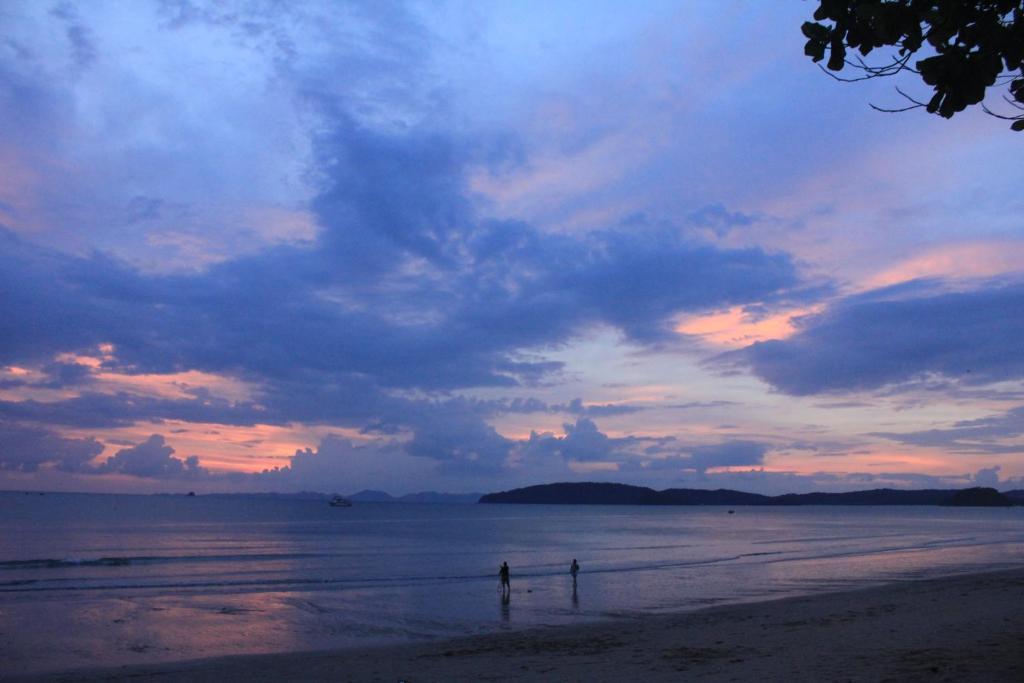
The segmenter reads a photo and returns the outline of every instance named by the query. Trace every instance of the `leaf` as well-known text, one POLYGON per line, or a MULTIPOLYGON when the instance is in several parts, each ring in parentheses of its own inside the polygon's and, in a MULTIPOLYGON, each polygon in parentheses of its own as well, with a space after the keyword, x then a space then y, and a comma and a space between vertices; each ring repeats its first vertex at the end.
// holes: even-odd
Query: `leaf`
POLYGON ((1009 89, 1015 100, 1019 102, 1024 102, 1024 79, 1017 79, 1011 82, 1009 89))
POLYGON ((1011 124, 1011 129, 1018 132, 1024 130, 1024 119, 1020 119, 1015 121, 1011 124))
POLYGON ((837 71, 842 70, 845 65, 845 47, 841 39, 837 37, 833 37, 830 47, 830 54, 827 66, 830 70, 837 71))
POLYGON ((804 22, 801 27, 801 30, 804 36, 812 40, 824 40, 827 36, 827 29, 820 24, 809 22, 804 22))
POLYGON ((804 51, 805 55, 812 57, 812 62, 820 62, 824 57, 825 45, 814 40, 810 40, 806 43, 804 51))
POLYGON ((944 59, 940 56, 935 56, 920 60, 916 64, 917 70, 921 73, 922 79, 927 85, 936 85, 939 81, 944 65, 944 59))

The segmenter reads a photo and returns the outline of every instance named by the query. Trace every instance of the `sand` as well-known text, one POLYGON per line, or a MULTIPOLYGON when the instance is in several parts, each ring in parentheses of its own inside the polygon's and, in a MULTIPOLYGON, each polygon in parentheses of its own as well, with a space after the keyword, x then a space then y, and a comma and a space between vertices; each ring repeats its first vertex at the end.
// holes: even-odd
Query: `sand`
MULTIPOLYGON (((216 681, 430 681, 680 681, 1024 681, 1024 571, 1020 570, 906 582, 856 591, 712 608, 696 612, 568 627, 541 628, 447 641, 368 649, 233 657, 147 666, 70 672, 20 680, 96 681, 129 680, 139 682, 216 681)), ((0 674, 0 681, 13 680, 0 674)))

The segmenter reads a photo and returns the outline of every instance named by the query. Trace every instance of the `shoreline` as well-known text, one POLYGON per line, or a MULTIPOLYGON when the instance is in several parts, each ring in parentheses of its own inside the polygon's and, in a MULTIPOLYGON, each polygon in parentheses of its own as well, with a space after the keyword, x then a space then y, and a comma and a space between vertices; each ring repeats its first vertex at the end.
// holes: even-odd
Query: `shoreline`
POLYGON ((540 627, 447 640, 341 650, 248 655, 100 669, 84 669, 2 679, 6 681, 212 681, 344 680, 357 681, 550 680, 620 681, 631 677, 646 680, 799 680, 1024 681, 1024 567, 1007 570, 906 581, 848 591, 710 607, 691 612, 645 616, 568 626, 540 627))

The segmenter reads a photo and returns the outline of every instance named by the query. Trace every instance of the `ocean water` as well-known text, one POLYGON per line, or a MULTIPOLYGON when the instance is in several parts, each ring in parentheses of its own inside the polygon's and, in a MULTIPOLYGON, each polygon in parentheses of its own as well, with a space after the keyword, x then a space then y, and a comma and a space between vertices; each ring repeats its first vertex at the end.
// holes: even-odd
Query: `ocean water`
POLYGON ((357 504, 350 508, 330 508, 325 501, 233 496, 139 496, 0 493, 0 670, 14 675, 93 666, 115 666, 250 653, 315 650, 442 638, 541 625, 566 624, 853 588, 880 583, 1024 565, 1024 509, 957 509, 934 507, 734 507, 667 507, 357 504), (506 604, 500 599, 497 572, 502 560, 511 566, 512 595, 506 604), (576 591, 567 570, 573 557, 582 565, 576 591))

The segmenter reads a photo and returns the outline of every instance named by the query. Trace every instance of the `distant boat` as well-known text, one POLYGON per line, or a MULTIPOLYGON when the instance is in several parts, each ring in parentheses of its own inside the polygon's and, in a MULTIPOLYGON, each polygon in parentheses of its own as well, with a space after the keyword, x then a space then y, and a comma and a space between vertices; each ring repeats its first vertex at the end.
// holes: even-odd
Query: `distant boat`
POLYGON ((352 502, 345 498, 339 495, 334 495, 331 499, 329 503, 331 507, 352 507, 352 502))

